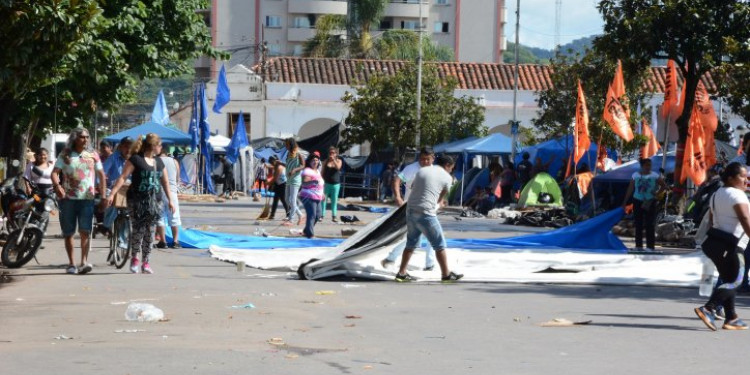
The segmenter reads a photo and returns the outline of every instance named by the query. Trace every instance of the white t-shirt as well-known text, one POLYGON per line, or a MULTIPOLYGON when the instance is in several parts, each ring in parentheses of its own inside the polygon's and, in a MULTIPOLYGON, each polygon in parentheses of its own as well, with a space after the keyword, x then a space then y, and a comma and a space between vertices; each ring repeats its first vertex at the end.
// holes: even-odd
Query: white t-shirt
POLYGON ((416 212, 431 216, 436 216, 439 205, 438 201, 441 193, 445 190, 449 189, 452 183, 452 178, 450 174, 445 171, 445 169, 439 166, 424 167, 419 169, 412 183, 412 194, 409 196, 407 206, 410 212, 416 212))
POLYGON ((46 166, 37 166, 33 163, 28 163, 25 170, 24 176, 34 183, 37 184, 52 185, 51 174, 54 168, 54 164, 50 163, 46 166), (41 175, 33 171, 35 166, 40 173, 41 171, 41 175))
POLYGON ((640 171, 633 173, 632 178, 634 185, 633 197, 638 200, 643 201, 654 199, 658 187, 657 183, 660 177, 659 173, 651 172, 646 175, 642 175, 640 171))
POLYGON ((399 179, 404 183, 406 187, 404 197, 403 196, 404 201, 407 201, 410 195, 412 188, 412 183, 415 177, 421 168, 419 162, 415 162, 404 167, 398 175, 399 179))
POLYGON ((713 218, 713 227, 726 232, 732 233, 738 238, 744 234, 744 230, 741 225, 734 210, 734 206, 738 204, 750 204, 747 195, 742 190, 731 187, 719 189, 713 196, 710 201, 713 218))

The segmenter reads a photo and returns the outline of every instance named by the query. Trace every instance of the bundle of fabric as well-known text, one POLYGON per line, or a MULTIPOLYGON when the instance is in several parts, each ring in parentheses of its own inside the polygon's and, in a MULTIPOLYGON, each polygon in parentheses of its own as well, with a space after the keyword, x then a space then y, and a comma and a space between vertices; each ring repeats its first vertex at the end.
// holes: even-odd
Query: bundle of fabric
POLYGON ((560 228, 574 224, 574 218, 568 215, 565 209, 547 209, 545 210, 538 210, 525 212, 521 212, 519 216, 507 219, 506 224, 539 227, 560 228))

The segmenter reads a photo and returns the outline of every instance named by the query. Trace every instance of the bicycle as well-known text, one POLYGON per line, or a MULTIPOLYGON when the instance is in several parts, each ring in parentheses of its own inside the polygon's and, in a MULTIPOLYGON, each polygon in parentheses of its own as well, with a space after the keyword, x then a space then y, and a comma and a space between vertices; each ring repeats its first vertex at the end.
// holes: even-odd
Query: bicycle
POLYGON ((121 269, 127 262, 130 256, 129 245, 129 238, 132 226, 131 225, 130 215, 127 208, 117 208, 117 216, 112 226, 109 247, 110 251, 107 259, 110 264, 115 266, 117 269, 121 269), (125 246, 120 246, 120 241, 123 241, 125 246))

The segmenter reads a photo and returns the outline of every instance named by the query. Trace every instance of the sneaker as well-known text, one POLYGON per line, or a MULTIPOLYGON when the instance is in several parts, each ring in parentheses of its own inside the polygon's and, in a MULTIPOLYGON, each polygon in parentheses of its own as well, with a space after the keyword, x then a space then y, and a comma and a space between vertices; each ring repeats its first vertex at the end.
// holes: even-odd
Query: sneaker
POLYGON ((430 271, 434 270, 434 265, 429 265, 431 266, 425 266, 427 267, 423 268, 423 271, 430 271))
POLYGON ((725 312, 724 311, 723 306, 718 306, 714 312, 715 319, 720 320, 726 320, 725 312))
MULTIPOLYGON (((714 323, 716 318, 713 312, 705 307, 701 306, 694 309, 694 311, 698 317, 702 320, 707 327, 713 331, 716 331, 717 329, 714 323)), ((725 325, 726 327, 726 322, 725 325)))
POLYGON ((332 222, 337 223, 338 223, 338 219, 335 217, 333 217, 332 220, 332 222))
POLYGON ((395 281, 398 282, 407 282, 416 281, 417 279, 407 273, 402 275, 401 274, 397 274, 395 278, 395 281))
POLYGON ((444 282, 451 282, 459 280, 465 275, 461 274, 457 274, 453 272, 450 272, 448 276, 442 277, 441 281, 442 280, 444 282))
POLYGON ((140 271, 140 263, 138 259, 139 258, 133 257, 131 260, 131 264, 130 269, 132 273, 139 273, 140 271))
POLYGON ((162 249, 166 248, 167 246, 165 242, 163 241, 161 241, 156 244, 156 246, 157 248, 162 249))
POLYGON ((92 271, 93 269, 93 268, 92 264, 88 263, 90 264, 81 265, 81 266, 78 272, 80 274, 86 274, 92 271))
POLYGON ((383 268, 388 268, 396 263, 395 262, 395 261, 390 260, 386 258, 380 262, 380 263, 383 268))
POLYGON ((181 249, 182 247, 178 240, 177 242, 172 243, 172 248, 175 249, 181 249))
POLYGON ((149 264, 150 263, 143 263, 142 270, 143 273, 146 274, 152 274, 154 273, 149 264))
POLYGON ((723 324, 722 328, 726 330, 747 330, 749 326, 740 319, 738 318, 731 321, 728 321, 723 324))
POLYGON ((69 274, 77 274, 78 272, 77 266, 71 265, 66 269, 66 273, 69 274))

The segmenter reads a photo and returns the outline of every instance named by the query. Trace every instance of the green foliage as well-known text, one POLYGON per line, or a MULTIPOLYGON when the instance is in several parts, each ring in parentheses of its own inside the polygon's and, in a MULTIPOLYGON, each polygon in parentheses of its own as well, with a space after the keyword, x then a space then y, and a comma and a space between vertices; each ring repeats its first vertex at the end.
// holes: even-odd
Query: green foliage
MULTIPOLYGON (((381 74, 374 75, 364 84, 354 88, 356 92, 348 92, 341 100, 349 105, 350 113, 346 120, 347 126, 343 133, 343 147, 347 148, 353 145, 369 142, 373 150, 383 149, 393 147, 400 151, 415 145, 415 136, 417 131, 416 106, 417 67, 412 63, 392 76, 381 74)), ((421 145, 432 145, 472 135, 481 136, 486 135, 486 128, 482 125, 484 120, 484 109, 470 97, 454 98, 453 93, 457 82, 452 79, 441 80, 434 65, 425 64, 423 71, 421 133, 421 145)))
MULTIPOLYGON (((572 56, 558 55, 552 62, 552 88, 538 93, 538 103, 541 109, 539 117, 532 120, 535 127, 539 130, 537 140, 542 141, 570 134, 575 117, 575 110, 577 99, 577 80, 580 79, 586 99, 589 116, 589 129, 592 142, 598 142, 601 136, 602 143, 611 148, 619 148, 619 138, 612 131, 609 125, 602 118, 608 86, 612 81, 617 64, 602 54, 588 49, 585 54, 572 56)), ((648 71, 623 61, 623 72, 633 125, 640 116, 635 111, 638 102, 645 102, 646 93, 642 91, 642 83, 648 71)), ((637 139, 632 142, 625 144, 623 149, 628 152, 644 144, 637 139)))
MULTIPOLYGON (((738 63, 734 64, 725 64, 720 68, 711 73, 717 73, 713 76, 720 78, 719 94, 726 102, 734 113, 739 115, 746 121, 750 122, 750 90, 747 89, 750 87, 750 66, 746 63, 738 63)), ((746 55, 745 61, 750 61, 750 51, 746 50, 738 50, 734 54, 735 56, 746 55)))
MULTIPOLYGON (((539 56, 545 54, 550 53, 550 51, 537 48, 536 50, 540 52, 539 55, 536 54, 530 49, 534 47, 528 47, 520 44, 519 49, 519 64, 537 64, 550 59, 539 56)), ((511 42, 507 42, 507 50, 503 52, 503 63, 515 63, 515 43, 511 42)))
POLYGON ((346 25, 346 17, 338 15, 323 15, 315 23, 316 33, 314 37, 305 42, 303 49, 304 56, 313 57, 322 57, 329 58, 342 56, 346 53, 348 53, 346 41, 342 37, 337 31, 345 29, 346 25))
MULTIPOLYGON (((374 55, 381 59, 404 60, 416 61, 419 55, 419 34, 411 30, 387 30, 373 43, 374 55)), ((429 36, 424 35, 422 40, 423 56, 424 61, 454 61, 454 51, 450 48, 433 42, 429 36)))

